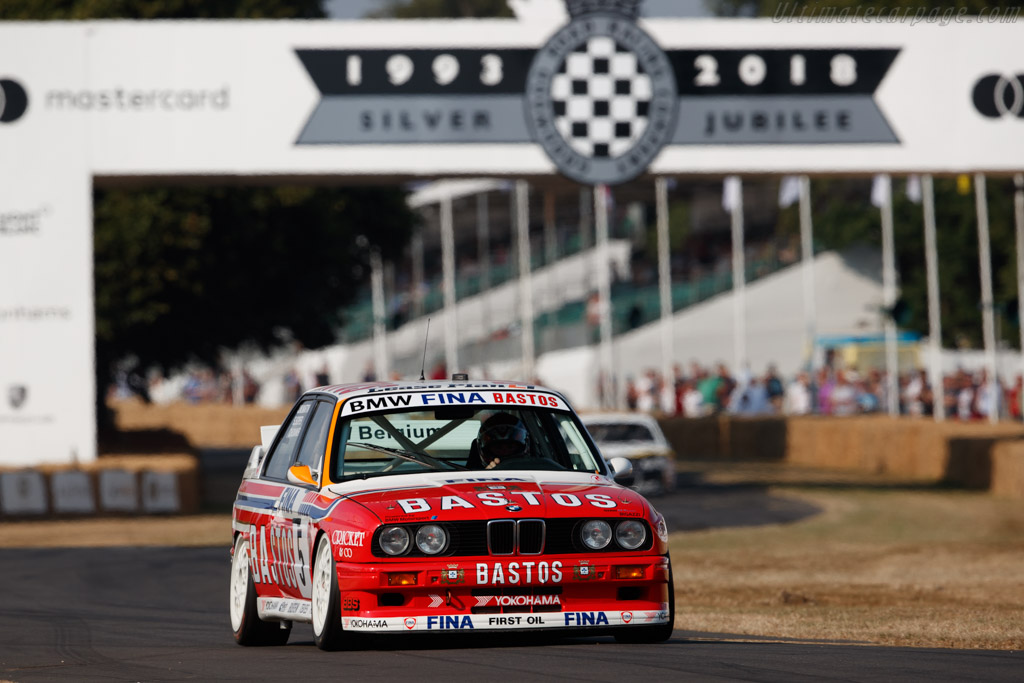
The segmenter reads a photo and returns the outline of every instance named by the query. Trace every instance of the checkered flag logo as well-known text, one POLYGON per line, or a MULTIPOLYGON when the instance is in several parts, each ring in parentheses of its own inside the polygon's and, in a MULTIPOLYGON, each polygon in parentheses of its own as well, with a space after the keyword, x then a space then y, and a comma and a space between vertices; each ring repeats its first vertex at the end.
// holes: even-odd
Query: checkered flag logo
POLYGON ((552 36, 536 54, 527 75, 525 106, 530 132, 563 174, 578 182, 588 184, 625 182, 643 172, 671 137, 675 129, 678 98, 673 68, 665 52, 634 22, 637 0, 578 0, 570 23, 552 36))
POLYGON ((569 54, 552 80, 550 93, 555 115, 555 127, 572 148, 583 156, 598 159, 616 158, 627 152, 646 130, 653 85, 632 51, 619 44, 611 36, 591 36, 569 54))

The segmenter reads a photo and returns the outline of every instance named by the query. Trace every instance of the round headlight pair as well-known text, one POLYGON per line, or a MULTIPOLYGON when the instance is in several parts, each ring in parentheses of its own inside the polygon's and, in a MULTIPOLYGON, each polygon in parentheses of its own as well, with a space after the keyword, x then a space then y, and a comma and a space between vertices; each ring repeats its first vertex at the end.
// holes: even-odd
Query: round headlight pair
MULTIPOLYGON (((641 522, 634 520, 623 520, 617 524, 614 534, 614 538, 620 547, 629 550, 633 550, 643 545, 646 539, 646 528, 641 522)), ((585 523, 581 529, 581 539, 588 548, 595 550, 601 550, 607 547, 612 539, 612 529, 610 524, 603 520, 592 520, 585 523)))
MULTIPOLYGON (((384 553, 392 556, 403 555, 409 548, 412 540, 408 528, 393 525, 382 530, 379 537, 378 542, 384 553)), ((416 547, 425 554, 434 555, 443 551, 447 544, 447 534, 441 526, 432 524, 422 526, 417 529, 415 536, 416 547)))

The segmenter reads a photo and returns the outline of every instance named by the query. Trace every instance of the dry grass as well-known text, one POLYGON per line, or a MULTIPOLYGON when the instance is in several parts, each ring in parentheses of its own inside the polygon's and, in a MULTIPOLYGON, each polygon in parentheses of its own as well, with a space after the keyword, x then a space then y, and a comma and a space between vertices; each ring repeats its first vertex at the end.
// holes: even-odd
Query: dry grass
POLYGON ((1024 650, 1024 505, 982 494, 936 491, 847 489, 826 491, 788 487, 775 490, 774 494, 799 497, 824 507, 824 514, 796 524, 673 534, 671 541, 677 593, 677 627, 690 630, 796 639, 816 639, 907 646, 1024 650))

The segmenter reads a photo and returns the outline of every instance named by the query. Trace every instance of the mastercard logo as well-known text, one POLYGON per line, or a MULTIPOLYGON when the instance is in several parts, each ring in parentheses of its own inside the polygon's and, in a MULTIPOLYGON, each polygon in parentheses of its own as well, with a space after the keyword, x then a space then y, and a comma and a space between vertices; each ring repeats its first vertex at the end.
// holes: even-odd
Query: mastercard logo
POLYGON ((0 123, 9 123, 17 120, 25 113, 28 103, 27 93, 22 85, 14 80, 6 79, 0 79, 0 123))

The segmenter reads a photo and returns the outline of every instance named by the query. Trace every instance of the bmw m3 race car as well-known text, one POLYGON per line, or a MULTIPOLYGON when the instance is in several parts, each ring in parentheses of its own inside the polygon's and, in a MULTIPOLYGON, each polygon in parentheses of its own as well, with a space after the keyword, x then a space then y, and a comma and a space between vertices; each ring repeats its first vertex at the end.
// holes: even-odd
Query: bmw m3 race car
POLYGON ((614 474, 628 475, 630 463, 622 458, 606 464, 564 395, 539 386, 462 380, 383 382, 322 387, 302 394, 280 427, 263 427, 263 443, 252 450, 234 505, 229 615, 235 639, 242 645, 284 644, 295 621, 311 623, 315 642, 322 650, 348 646, 361 634, 546 630, 568 634, 609 634, 628 642, 655 642, 669 639, 674 625, 674 593, 665 519, 638 493, 615 483, 614 474))

